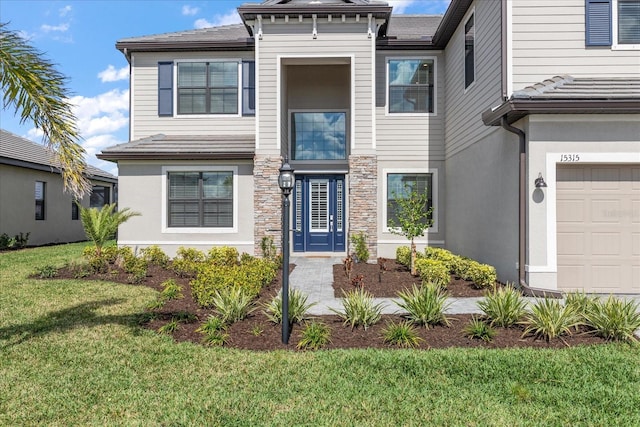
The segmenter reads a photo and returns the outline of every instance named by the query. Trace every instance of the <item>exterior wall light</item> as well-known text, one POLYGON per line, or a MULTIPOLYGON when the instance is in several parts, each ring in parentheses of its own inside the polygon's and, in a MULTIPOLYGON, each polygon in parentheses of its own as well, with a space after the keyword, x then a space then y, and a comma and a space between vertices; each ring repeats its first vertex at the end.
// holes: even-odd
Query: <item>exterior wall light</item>
POLYGON ((542 189, 547 187, 547 185, 543 178, 541 173, 540 172, 537 178, 536 178, 534 183, 537 190, 538 189, 542 189))

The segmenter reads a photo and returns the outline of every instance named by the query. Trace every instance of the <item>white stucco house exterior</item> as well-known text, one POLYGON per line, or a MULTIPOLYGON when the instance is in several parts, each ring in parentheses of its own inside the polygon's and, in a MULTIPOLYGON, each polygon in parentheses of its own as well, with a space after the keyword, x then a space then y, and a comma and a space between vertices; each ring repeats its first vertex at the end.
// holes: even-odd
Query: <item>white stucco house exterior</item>
POLYGON ((119 244, 141 247, 159 243, 170 255, 180 246, 206 248, 216 245, 234 245, 241 251, 258 254, 261 238, 270 235, 280 241, 281 207, 277 176, 284 158, 288 158, 296 177, 292 200, 291 251, 298 256, 343 255, 349 252, 350 235, 366 232, 372 257, 394 257, 396 248, 407 243, 388 229, 394 205, 406 183, 430 195, 434 223, 418 245, 436 245, 495 266, 500 280, 549 291, 576 289, 598 292, 640 293, 640 4, 630 0, 452 0, 444 16, 396 15, 385 1, 349 0, 269 0, 238 7, 243 24, 122 39, 115 44, 131 65, 130 142, 105 149, 98 157, 119 163, 119 204, 143 213, 120 226, 119 244))

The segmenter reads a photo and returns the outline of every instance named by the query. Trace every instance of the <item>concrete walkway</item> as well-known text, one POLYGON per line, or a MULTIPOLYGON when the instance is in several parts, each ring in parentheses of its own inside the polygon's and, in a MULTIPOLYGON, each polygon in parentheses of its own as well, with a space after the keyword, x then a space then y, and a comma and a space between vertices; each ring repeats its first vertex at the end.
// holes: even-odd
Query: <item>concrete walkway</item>
MULTIPOLYGON (((334 257, 311 258, 297 257, 292 257, 290 262, 297 265, 290 276, 290 288, 300 290, 308 296, 308 302, 316 303, 310 310, 310 314, 318 315, 335 314, 330 309, 342 310, 341 299, 334 296, 333 281, 333 264, 342 264, 342 259, 334 257)), ((477 302, 481 298, 455 298, 450 298, 451 304, 446 312, 450 314, 482 313, 477 306, 477 302)), ((403 313, 403 311, 395 304, 391 298, 374 298, 375 303, 381 303, 383 307, 383 314, 403 313)))
MULTIPOLYGON (((300 290, 307 295, 309 303, 317 303, 308 311, 313 315, 319 315, 336 314, 330 309, 342 310, 341 298, 335 298, 332 285, 333 281, 333 264, 342 264, 342 259, 335 257, 317 257, 313 258, 297 257, 291 257, 290 262, 297 265, 290 275, 290 288, 300 290)), ((462 298, 449 297, 450 305, 446 312, 448 314, 481 314, 482 312, 476 305, 481 298, 476 297, 462 298)), ((403 313, 402 309, 395 304, 391 298, 374 298, 375 302, 383 305, 383 314, 403 313)), ((632 299, 640 302, 640 295, 618 295, 618 297, 632 299)), ((530 302, 534 302, 536 298, 524 298, 530 302)))

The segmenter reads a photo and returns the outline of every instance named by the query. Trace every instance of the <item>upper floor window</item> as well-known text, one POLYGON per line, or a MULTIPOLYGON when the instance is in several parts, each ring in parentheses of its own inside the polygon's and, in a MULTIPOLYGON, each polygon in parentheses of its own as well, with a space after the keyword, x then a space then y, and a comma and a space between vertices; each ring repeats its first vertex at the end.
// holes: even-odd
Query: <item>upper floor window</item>
POLYGON ((206 114, 237 115, 251 116, 255 115, 255 61, 251 60, 241 61, 235 59, 225 61, 212 61, 170 62, 158 62, 158 115, 172 117, 177 110, 177 115, 202 115, 206 114))
POLYGON ((179 114, 238 114, 238 62, 206 62, 178 63, 177 68, 178 98, 177 110, 179 114))
POLYGON ((346 160, 346 112, 293 112, 291 116, 291 133, 292 141, 291 156, 292 160, 346 160))
POLYGON ((465 24, 465 88, 469 87, 475 80, 475 33, 474 14, 472 14, 465 24))
POLYGON ((586 0, 586 46, 610 46, 615 49, 640 49, 640 1, 636 0, 586 0))
POLYGON ((46 183, 41 181, 35 181, 35 220, 45 220, 45 191, 46 183))
POLYGON ((388 68, 388 96, 387 101, 389 113, 434 113, 434 101, 435 61, 431 59, 413 59, 389 59, 387 64, 388 68))

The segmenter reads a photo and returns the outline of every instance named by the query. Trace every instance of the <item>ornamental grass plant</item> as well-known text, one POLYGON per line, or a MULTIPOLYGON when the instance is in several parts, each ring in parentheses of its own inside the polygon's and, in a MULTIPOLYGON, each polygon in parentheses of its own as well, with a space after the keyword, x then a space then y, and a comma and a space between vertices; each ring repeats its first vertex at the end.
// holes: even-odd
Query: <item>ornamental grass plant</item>
POLYGON ((523 318, 526 313, 526 302, 522 297, 519 291, 510 286, 494 290, 486 295, 484 299, 480 300, 477 304, 487 317, 491 326, 508 327, 515 325, 523 318))
POLYGON ((408 312, 407 317, 411 322, 427 327, 439 324, 450 326, 450 319, 445 315, 445 311, 451 303, 448 300, 447 295, 438 284, 426 283, 420 287, 413 285, 412 290, 399 291, 397 295, 402 301, 395 303, 401 308, 408 312))

